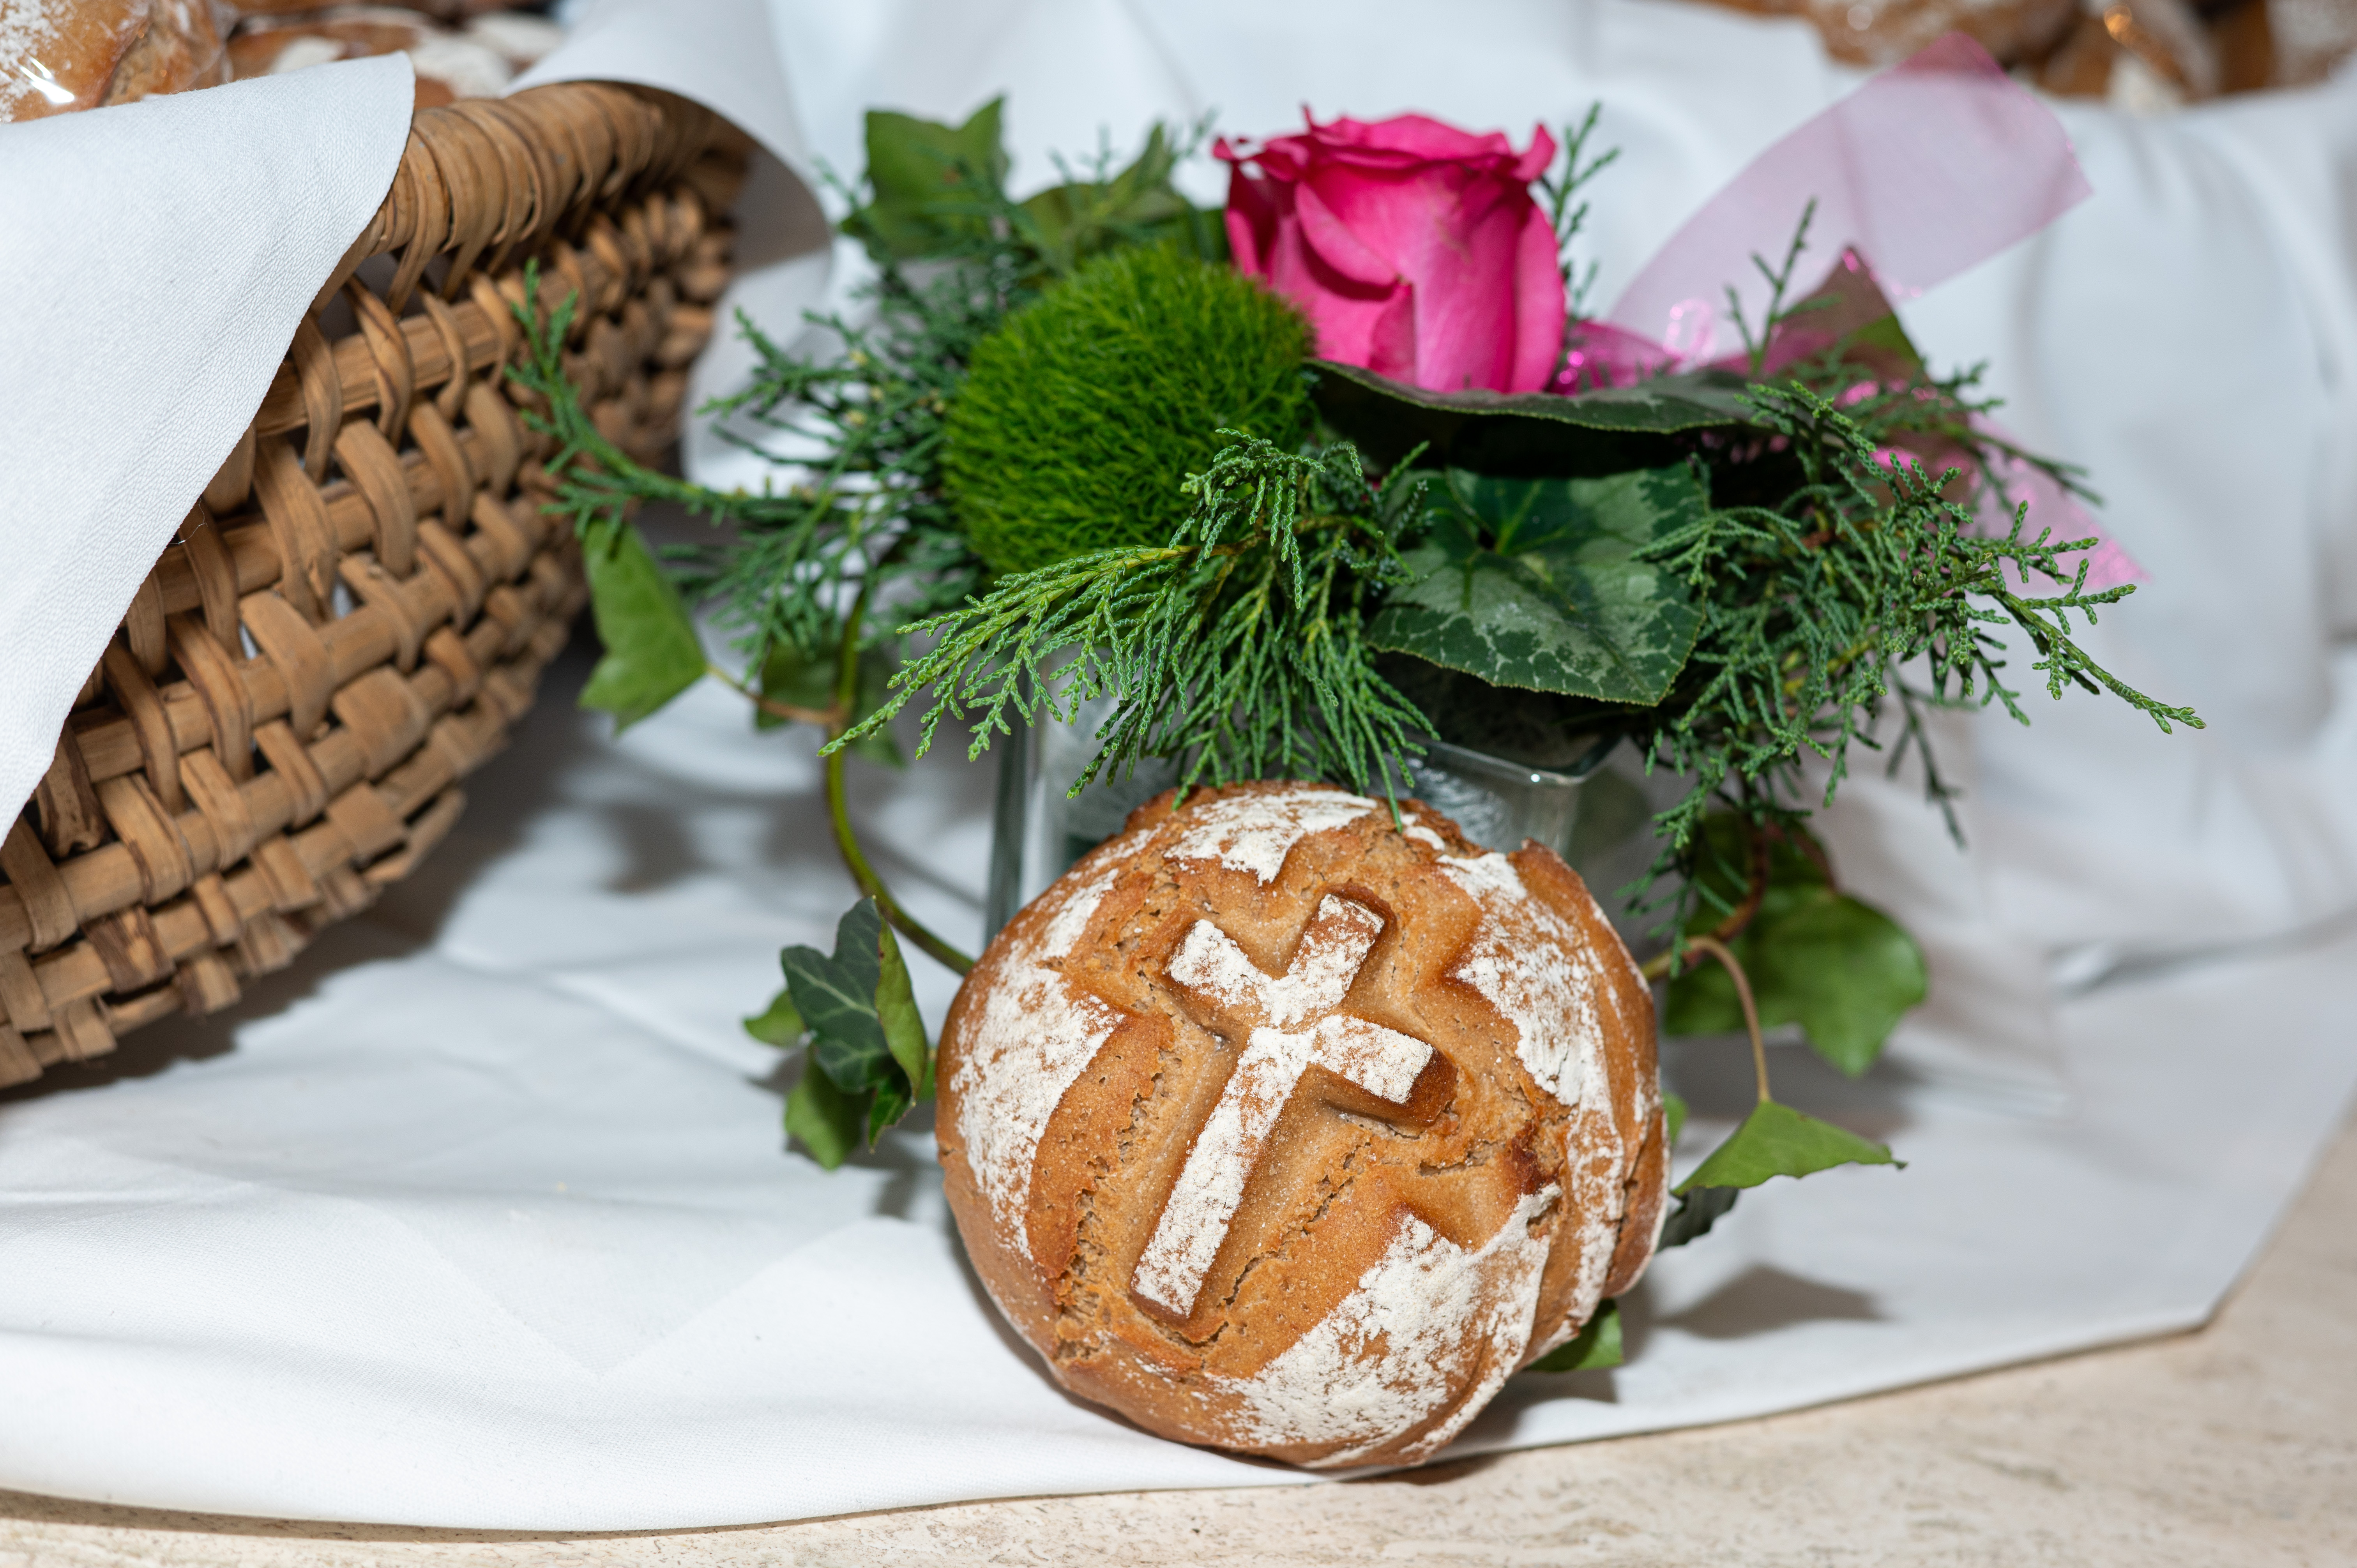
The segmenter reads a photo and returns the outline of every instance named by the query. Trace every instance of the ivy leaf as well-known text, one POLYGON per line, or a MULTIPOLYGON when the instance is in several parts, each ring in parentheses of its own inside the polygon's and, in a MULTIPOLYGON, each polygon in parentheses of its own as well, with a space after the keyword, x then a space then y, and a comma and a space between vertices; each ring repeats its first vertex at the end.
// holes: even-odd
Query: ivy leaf
POLYGON ((598 518, 583 530, 582 542, 596 628, 605 651, 579 698, 580 706, 613 713, 618 733, 654 713, 702 678, 707 667, 701 643, 675 585, 651 555, 636 529, 626 521, 598 518))
POLYGON ((1607 1369, 1623 1364, 1624 1356, 1621 1326, 1617 1301, 1608 1300, 1600 1304, 1594 1315, 1574 1337, 1529 1366, 1528 1370, 1553 1373, 1607 1369))
POLYGON ((1664 699, 1694 647, 1703 614, 1673 572, 1636 558, 1636 552, 1701 516, 1708 503, 1692 469, 1680 466, 1597 479, 1516 479, 1448 470, 1429 542, 1403 556, 1417 580, 1391 593, 1366 631, 1370 645, 1469 674, 1488 683, 1647 707, 1664 699))
MULTIPOLYGON (((787 705, 818 711, 827 710, 834 703, 837 671, 834 656, 808 659, 789 640, 781 639, 773 643, 759 671, 757 688, 764 698, 787 705)), ((888 682, 899 665, 897 643, 878 643, 861 650, 854 723, 869 715, 888 698, 888 682)), ((904 769, 907 763, 888 728, 882 725, 850 741, 849 751, 896 769, 904 769)), ((792 721, 756 706, 752 720, 758 731, 780 728, 792 721)))
POLYGON ((1657 467, 1680 456, 1683 445, 1668 438, 1696 430, 1743 424, 1753 417, 1739 397, 1743 380, 1725 372, 1703 371, 1658 377, 1634 387, 1602 390, 1568 397, 1547 393, 1506 394, 1479 390, 1442 392, 1415 387, 1354 366, 1318 360, 1318 403, 1329 423, 1386 467, 1423 444, 1427 459, 1485 471, 1597 476, 1657 467))
MULTIPOLYGON (((1847 1076, 1857 1077, 1874 1064, 1896 1025, 1928 994, 1927 970, 1920 950, 1905 930, 1878 910, 1851 897, 1823 891, 1820 897, 1774 913, 1764 909, 1730 946, 1750 979, 1763 1029, 1796 1023, 1818 1055, 1847 1076)), ((1692 965, 1671 982, 1661 1026, 1667 1035, 1688 1036, 1738 1032, 1745 1026, 1731 981, 1720 966, 1704 962, 1692 965)))
MULTIPOLYGON (((755 680, 759 694, 775 703, 816 711, 825 710, 834 702, 835 669, 833 657, 806 658, 790 639, 780 639, 770 646, 755 680)), ((792 721, 757 706, 753 710, 753 723, 758 731, 781 728, 792 721)))
POLYGON ((823 1169, 835 1170, 858 1147, 862 1121, 856 1101, 843 1093, 813 1061, 806 1065, 802 1077, 785 1102, 784 1127, 823 1169))
POLYGON ((911 1107, 913 1101, 903 1080, 896 1077, 887 1079, 879 1082, 870 1101, 866 1131, 866 1141, 871 1147, 885 1131, 900 1120, 911 1107))
POLYGON ((1705 1187, 1743 1188, 1756 1187, 1778 1176, 1799 1177, 1844 1164, 1900 1165, 1888 1148, 1770 1100, 1758 1104, 1735 1133, 1674 1191, 1681 1197, 1705 1187))
MULTIPOLYGON (((1857 1077, 1874 1064, 1894 1026, 1928 993, 1928 972, 1921 950, 1904 929, 1874 907, 1832 889, 1821 863, 1786 839, 1771 846, 1768 888, 1750 924, 1729 944, 1751 983, 1763 1029, 1797 1023, 1818 1055, 1848 1076, 1857 1077)), ((1671 983, 1662 1026, 1666 1035, 1732 1033, 1745 1026, 1732 983, 1721 966, 1703 962, 1690 966, 1671 983)), ((1729 814, 1707 822, 1698 875, 1706 892, 1688 933, 1707 930, 1721 919, 1720 908, 1739 904, 1745 879, 1741 825, 1729 814)))
POLYGON ((1003 183, 1008 166, 1001 137, 1002 99, 993 99, 958 127, 888 111, 870 111, 865 118, 870 200, 845 220, 845 231, 860 240, 878 263, 939 255, 955 251, 963 243, 986 236, 988 218, 981 209, 965 210, 959 195, 969 176, 979 176, 995 188, 1003 183))
POLYGON ((811 1068, 843 1097, 855 1138, 864 1123, 869 1142, 904 1115, 914 1101, 930 1091, 931 1066, 925 1036, 899 944, 871 897, 856 904, 840 920, 833 956, 799 944, 780 953, 792 1005, 811 1032, 811 1068))
POLYGON ((1684 1245, 1708 1232, 1719 1219, 1735 1206, 1739 1190, 1732 1187, 1702 1187, 1683 1192, 1664 1222, 1656 1251, 1684 1245))
POLYGON ((899 1069, 879 1038, 846 1038, 813 1029, 811 1051, 813 1061, 840 1088, 848 1093, 863 1096, 891 1080, 899 1069))
MULTIPOLYGON (((878 977, 874 993, 877 1022, 888 1050, 901 1071, 914 1099, 922 1099, 931 1094, 932 1065, 920 1016, 914 1001, 909 977, 894 932, 888 924, 879 924, 877 930, 878 977)), ((890 1119, 897 1122, 899 1112, 890 1119)))
POLYGON ((781 1048, 791 1047, 809 1031, 792 1001, 790 989, 781 989, 762 1014, 742 1020, 743 1026, 749 1036, 762 1043, 781 1048))
POLYGON ((1665 1120, 1665 1145, 1674 1149, 1688 1114, 1688 1105, 1682 1096, 1664 1090, 1660 1095, 1665 1120))
POLYGON ((1920 949, 1905 930, 1878 910, 1846 895, 1830 897, 1784 916, 1760 932, 1744 961, 1763 1013, 1772 997, 1779 1016, 1799 1024, 1817 1054, 1846 1075, 1856 1078, 1871 1067, 1903 1015, 1924 1001, 1928 988, 1926 965, 1920 949))

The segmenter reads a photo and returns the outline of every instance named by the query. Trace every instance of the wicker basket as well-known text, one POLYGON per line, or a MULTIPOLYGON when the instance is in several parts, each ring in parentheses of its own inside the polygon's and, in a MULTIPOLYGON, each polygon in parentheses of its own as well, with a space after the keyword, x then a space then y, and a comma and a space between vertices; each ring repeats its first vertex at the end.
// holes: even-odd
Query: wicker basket
POLYGON ((732 134, 706 112, 665 93, 572 82, 418 113, 392 191, 300 328, 253 424, 149 576, 75 707, 35 800, 0 842, 0 1085, 111 1050, 121 1031, 178 1011, 203 1015, 236 1002, 243 980, 285 966, 320 928, 361 910, 447 834, 465 802, 455 783, 501 746, 587 596, 570 533, 541 512, 543 438, 525 429, 503 369, 522 339, 509 306, 524 298, 523 264, 540 259, 544 308, 577 290, 582 303, 567 365, 601 429, 625 447, 651 456, 671 444, 689 361, 706 338, 728 265, 724 212, 743 161, 715 144, 732 134))

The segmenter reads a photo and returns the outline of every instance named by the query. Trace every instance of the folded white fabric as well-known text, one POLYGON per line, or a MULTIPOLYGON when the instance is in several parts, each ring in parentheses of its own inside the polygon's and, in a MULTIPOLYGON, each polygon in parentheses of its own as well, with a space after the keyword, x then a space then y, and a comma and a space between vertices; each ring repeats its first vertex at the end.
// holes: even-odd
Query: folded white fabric
POLYGON ((0 822, 11 821, 48 764, 66 714, 142 581, 253 415, 301 317, 389 188, 407 136, 414 76, 404 56, 361 61, 0 127, 0 274, 11 303, 0 316, 0 446, 9 475, 0 492, 0 822))

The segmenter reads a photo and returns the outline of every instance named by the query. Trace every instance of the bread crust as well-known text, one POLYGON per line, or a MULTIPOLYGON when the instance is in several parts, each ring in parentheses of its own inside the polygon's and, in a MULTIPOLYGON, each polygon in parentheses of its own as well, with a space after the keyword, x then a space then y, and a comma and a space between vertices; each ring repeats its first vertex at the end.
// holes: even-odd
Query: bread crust
POLYGON ((1448 1442, 1517 1367, 1566 1338, 1641 1273, 1659 1230, 1666 1173, 1649 989, 1578 877, 1546 848, 1486 854, 1421 802, 1405 802, 1404 832, 1382 805, 1322 785, 1261 783, 1157 798, 1008 924, 963 983, 942 1034, 940 1138, 948 1198, 976 1269, 1002 1311, 1066 1387, 1167 1436, 1318 1466, 1413 1463, 1448 1442))
POLYGON ((0 121, 23 121, 98 106, 103 102, 124 59, 140 44, 148 26, 149 0, 10 0, 0 7, 0 121))

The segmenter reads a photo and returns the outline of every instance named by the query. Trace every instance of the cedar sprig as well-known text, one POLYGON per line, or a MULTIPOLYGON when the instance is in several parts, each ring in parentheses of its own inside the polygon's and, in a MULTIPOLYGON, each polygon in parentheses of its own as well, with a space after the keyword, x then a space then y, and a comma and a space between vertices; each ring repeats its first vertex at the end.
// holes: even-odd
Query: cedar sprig
POLYGON ((1570 317, 1580 317, 1601 263, 1592 259, 1584 273, 1579 271, 1571 251, 1589 215, 1590 203, 1580 195, 1585 187, 1619 159, 1620 150, 1617 145, 1589 158, 1587 151, 1601 114, 1601 102, 1592 102, 1579 124, 1565 125, 1557 166, 1543 173, 1535 183, 1550 220, 1570 317))
POLYGON ((1182 784, 1267 777, 1329 777, 1390 794, 1397 759, 1415 753, 1423 716, 1376 671, 1361 631, 1374 595, 1404 577, 1394 543, 1418 497, 1404 464, 1381 489, 1370 485, 1350 443, 1304 456, 1240 432, 1222 431, 1231 441, 1188 486, 1195 507, 1167 545, 1092 552, 1003 579, 957 609, 900 628, 934 643, 894 680, 892 697, 838 746, 888 722, 922 689, 934 694, 920 724, 920 755, 945 719, 968 725, 972 757, 1019 719, 1073 721, 1082 703, 1111 693, 1119 702, 1073 791, 1156 756, 1181 758, 1182 784))
MULTIPOLYGON (((570 296, 542 323, 527 322, 528 351, 510 373, 543 403, 525 419, 560 443, 545 466, 557 489, 553 509, 582 530, 599 520, 620 521, 644 501, 668 502, 717 525, 712 541, 665 552, 689 600, 711 604, 717 624, 733 630, 753 672, 781 648, 810 662, 834 656, 845 607, 869 573, 895 582, 899 613, 923 615, 959 601, 981 581, 981 565, 951 522, 940 491, 941 424, 973 345, 996 324, 1001 307, 986 270, 957 267, 920 286, 891 265, 871 287, 875 317, 858 325, 835 315, 806 318, 834 337, 840 354, 807 360, 781 347, 740 314, 738 326, 755 349, 759 366, 747 389, 701 411, 723 422, 732 415, 795 445, 801 480, 782 491, 716 491, 634 462, 601 433, 567 373, 562 349, 577 305, 570 296)), ((716 424, 725 438, 762 450, 745 431, 716 424)))
POLYGON ((1961 469, 1932 473, 1905 456, 1884 456, 1875 438, 1828 397, 1795 382, 1753 388, 1746 394, 1767 448, 1797 467, 1800 482, 1780 505, 1717 508, 1646 553, 1683 576, 1705 613, 1695 650, 1671 699, 1634 725, 1647 761, 1691 776, 1689 792, 1658 819, 1663 847, 1653 875, 1683 872, 1687 889, 1708 882, 1692 875, 1703 817, 1730 805, 1764 828, 1797 821, 1801 764, 1810 756, 1827 762, 1826 800, 1845 777, 1852 742, 1877 748, 1876 722, 1896 690, 1903 714, 1900 743, 1930 754, 1921 718, 1924 705, 1996 704, 2026 725, 2019 692, 2006 680, 2006 639, 1992 628, 2010 625, 2028 636, 2050 696, 2072 685, 2119 696, 2162 727, 2201 725, 2191 710, 2158 703, 2102 669, 2073 639, 2075 617, 2093 625, 2098 609, 2129 596, 2134 585, 2088 590, 2085 560, 2063 561, 2096 542, 2026 534, 2026 506, 2002 537, 1983 536, 1971 512, 1945 496, 1961 469), (1928 685, 1897 686, 1896 671, 1921 661, 1928 685), (2043 579, 2061 590, 2042 596, 2014 585, 2043 579))

